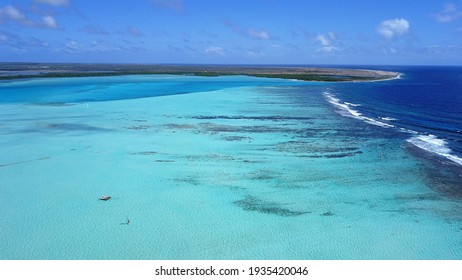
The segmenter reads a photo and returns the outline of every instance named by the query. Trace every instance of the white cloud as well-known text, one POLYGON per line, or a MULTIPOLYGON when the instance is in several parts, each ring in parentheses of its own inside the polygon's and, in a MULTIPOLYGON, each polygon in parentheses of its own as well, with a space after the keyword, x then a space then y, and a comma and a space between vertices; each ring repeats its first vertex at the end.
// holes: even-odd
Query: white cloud
POLYGON ((322 35, 318 35, 315 39, 320 42, 323 46, 328 46, 332 43, 330 41, 326 36, 322 35))
POLYGON ((58 27, 56 20, 51 16, 47 15, 42 17, 41 20, 37 19, 38 20, 32 20, 26 16, 23 12, 16 8, 10 5, 0 8, 0 24, 6 22, 10 21, 18 24, 23 26, 30 27, 42 28, 57 29, 58 27))
POLYGON ((380 35, 386 39, 391 39, 396 36, 402 35, 408 32, 410 28, 410 24, 407 20, 402 18, 401 19, 395 18, 397 19, 393 19, 382 21, 379 26, 377 30, 377 31, 380 35))
POLYGON ((223 55, 225 54, 225 50, 221 47, 212 46, 206 49, 205 50, 206 53, 217 55, 223 55))
POLYGON ((70 4, 70 0, 35 0, 36 3, 47 4, 57 6, 66 6, 70 4))
POLYGON ((329 39, 335 40, 336 39, 336 35, 331 31, 326 34, 331 38, 329 39))
POLYGON ((64 48, 61 48, 54 50, 58 52, 75 53, 80 52, 84 50, 85 48, 85 46, 75 40, 71 39, 67 39, 67 40, 64 44, 64 48))
POLYGON ((271 34, 268 31, 264 30, 258 30, 251 28, 245 28, 227 19, 223 19, 223 24, 235 32, 245 37, 248 37, 256 39, 267 40, 272 38, 271 34))
POLYGON ((76 42, 78 41, 72 40, 70 41, 69 41, 65 43, 65 47, 70 49, 75 50, 77 49, 79 44, 76 42))
POLYGON ((435 15, 436 20, 439 22, 445 23, 452 22, 456 20, 460 17, 462 16, 462 14, 455 5, 451 3, 447 3, 446 5, 445 3, 443 10, 442 10, 435 15))
POLYGON ((317 49, 318 52, 329 53, 336 51, 338 48, 333 44, 336 39, 335 33, 331 32, 331 31, 324 35, 319 35, 314 38, 314 40, 320 42, 322 46, 321 48, 317 49))
POLYGON ((330 31, 325 35, 318 35, 315 39, 315 40, 320 42, 323 46, 328 47, 326 46, 331 46, 334 40, 335 42, 336 38, 336 34, 330 31))
POLYGON ((0 22, 4 21, 5 20, 22 21, 26 19, 26 17, 21 11, 10 5, 8 5, 0 9, 0 22))
POLYGON ((58 26, 55 19, 51 16, 44 16, 42 19, 42 21, 45 27, 53 29, 56 29, 58 26))
POLYGON ((248 34, 251 37, 259 39, 265 39, 263 40, 270 39, 271 36, 270 35, 267 31, 261 30, 263 31, 257 31, 253 29, 249 29, 248 34))
POLYGON ((325 46, 320 48, 316 51, 318 52, 325 53, 331 53, 337 50, 338 50, 338 48, 334 46, 325 46))

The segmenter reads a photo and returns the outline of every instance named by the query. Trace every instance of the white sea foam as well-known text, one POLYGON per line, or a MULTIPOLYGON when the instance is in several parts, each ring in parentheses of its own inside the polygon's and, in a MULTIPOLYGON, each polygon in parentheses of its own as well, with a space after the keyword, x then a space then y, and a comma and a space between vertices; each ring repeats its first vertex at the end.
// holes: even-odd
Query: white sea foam
POLYGON ((346 104, 346 105, 355 107, 362 106, 359 104, 357 104, 346 102, 343 103, 346 104))
POLYGON ((380 119, 387 121, 393 121, 398 120, 396 118, 388 117, 377 117, 380 119))
POLYGON ((462 165, 462 159, 452 154, 452 150, 448 146, 446 141, 437 137, 434 135, 428 134, 430 135, 420 135, 413 137, 409 138, 407 141, 412 144, 419 148, 427 151, 433 153, 437 154, 446 158, 458 164, 462 165))
MULTIPOLYGON (((462 165, 462 158, 452 154, 453 151, 448 147, 448 143, 444 140, 439 138, 436 136, 431 134, 425 135, 420 134, 416 131, 405 128, 399 127, 364 116, 358 111, 351 108, 350 106, 355 106, 351 103, 344 102, 334 96, 332 93, 324 92, 327 101, 340 110, 337 112, 343 116, 351 117, 362 120, 370 124, 371 124, 387 128, 396 128, 405 133, 414 135, 406 141, 415 146, 428 152, 437 154, 446 158, 458 164, 462 165)), ((398 119, 387 117, 377 117, 380 119, 386 121, 392 121, 398 119)))
POLYGON ((416 135, 419 133, 417 132, 416 131, 404 128, 400 127, 402 128, 399 128, 401 131, 407 133, 416 135))
POLYGON ((351 105, 355 107, 360 106, 359 104, 355 104, 344 102, 337 98, 332 94, 328 92, 324 92, 327 101, 333 105, 341 111, 337 112, 343 116, 355 117, 354 118, 362 120, 370 124, 386 128, 393 128, 396 126, 386 123, 364 116, 358 111, 351 108, 351 105))

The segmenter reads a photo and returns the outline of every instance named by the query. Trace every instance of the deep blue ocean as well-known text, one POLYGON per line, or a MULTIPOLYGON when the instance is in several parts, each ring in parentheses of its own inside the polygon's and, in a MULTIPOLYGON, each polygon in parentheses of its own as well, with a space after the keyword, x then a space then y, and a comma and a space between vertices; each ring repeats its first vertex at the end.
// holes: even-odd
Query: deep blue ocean
POLYGON ((344 83, 331 85, 325 94, 331 103, 343 110, 346 116, 353 116, 375 125, 401 132, 403 137, 408 137, 407 142, 438 157, 443 157, 451 163, 462 165, 462 67, 409 66, 395 67, 383 67, 376 67, 383 70, 394 71, 402 73, 399 79, 387 81, 368 83, 344 83))

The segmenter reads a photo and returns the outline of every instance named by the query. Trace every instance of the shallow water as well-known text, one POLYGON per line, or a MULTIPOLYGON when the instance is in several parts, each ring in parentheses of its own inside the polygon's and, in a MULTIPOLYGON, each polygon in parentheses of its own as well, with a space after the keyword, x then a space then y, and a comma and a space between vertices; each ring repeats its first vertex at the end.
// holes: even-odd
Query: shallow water
POLYGON ((0 259, 460 259, 462 255, 462 204, 456 187, 461 181, 450 168, 442 168, 405 140, 409 137, 398 131, 370 124, 359 119, 341 117, 323 94, 333 85, 241 77, 220 77, 219 85, 214 78, 170 76, 135 77, 144 81, 141 86, 129 77, 105 78, 42 79, 8 83, 9 94, 24 94, 33 98, 14 98, 0 104, 0 214, 3 218, 0 228, 0 259), (95 84, 106 84, 103 90, 90 91, 95 84), (45 93, 48 82, 53 89, 49 99, 45 93), (22 83, 41 83, 42 86, 23 87, 22 83), (113 196, 109 201, 99 201, 99 196, 113 196), (182 84, 182 94, 176 94, 178 84, 182 84), (141 98, 146 90, 150 97, 141 98), (68 81, 72 90, 66 90, 68 81), (136 99, 129 98, 134 91, 136 99))

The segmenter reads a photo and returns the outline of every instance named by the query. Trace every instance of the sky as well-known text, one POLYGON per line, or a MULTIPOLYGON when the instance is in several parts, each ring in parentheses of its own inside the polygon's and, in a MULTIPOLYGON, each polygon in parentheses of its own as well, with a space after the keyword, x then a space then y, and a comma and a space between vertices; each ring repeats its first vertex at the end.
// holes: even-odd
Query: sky
POLYGON ((462 65, 462 0, 392 0, 382 1, 360 0, 144 0, 118 0, 106 1, 84 0, 0 0, 0 62, 115 63, 252 64, 319 64, 352 65, 462 65))

